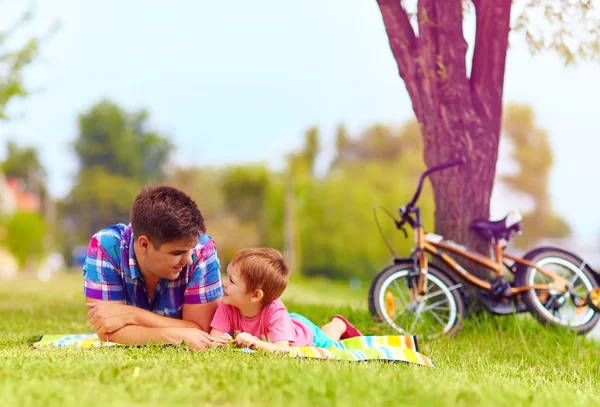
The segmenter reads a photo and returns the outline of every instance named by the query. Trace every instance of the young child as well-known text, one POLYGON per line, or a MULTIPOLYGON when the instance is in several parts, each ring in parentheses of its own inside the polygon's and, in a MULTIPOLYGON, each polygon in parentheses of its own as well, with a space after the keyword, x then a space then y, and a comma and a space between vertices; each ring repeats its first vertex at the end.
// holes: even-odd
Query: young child
POLYGON ((233 338, 233 343, 239 346, 263 350, 269 352, 288 351, 291 346, 308 346, 329 347, 337 340, 363 335, 341 315, 336 315, 326 324, 320 328, 302 315, 288 312, 285 306, 279 298, 288 284, 289 271, 280 252, 269 248, 249 248, 240 250, 232 259, 227 269, 227 276, 223 280, 224 295, 211 323, 210 335, 216 338, 215 346, 221 346, 227 343, 233 338))

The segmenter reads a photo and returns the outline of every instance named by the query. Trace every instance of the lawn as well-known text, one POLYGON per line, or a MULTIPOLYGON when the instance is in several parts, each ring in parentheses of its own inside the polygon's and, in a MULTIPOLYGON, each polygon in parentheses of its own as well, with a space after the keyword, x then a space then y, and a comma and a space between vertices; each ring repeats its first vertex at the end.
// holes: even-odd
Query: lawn
MULTIPOLYGON (((89 332, 81 291, 80 275, 74 274, 56 278, 45 284, 36 280, 0 281, 0 406, 40 406, 94 405, 107 406, 153 405, 202 406, 296 406, 397 405, 426 406, 495 405, 499 406, 542 405, 591 405, 600 401, 597 388, 600 378, 600 343, 543 327, 529 318, 506 317, 502 318, 483 317, 477 321, 469 321, 459 335, 451 340, 421 341, 421 352, 432 358, 437 365, 435 369, 395 363, 374 362, 364 363, 289 359, 283 356, 253 355, 221 350, 190 352, 181 347, 161 347, 35 350, 27 345, 43 334, 89 332)), ((366 286, 354 291, 343 284, 332 284, 322 280, 295 280, 285 296, 290 310, 300 312, 322 324, 337 311, 348 315, 368 334, 392 333, 371 321, 366 306, 366 286)))

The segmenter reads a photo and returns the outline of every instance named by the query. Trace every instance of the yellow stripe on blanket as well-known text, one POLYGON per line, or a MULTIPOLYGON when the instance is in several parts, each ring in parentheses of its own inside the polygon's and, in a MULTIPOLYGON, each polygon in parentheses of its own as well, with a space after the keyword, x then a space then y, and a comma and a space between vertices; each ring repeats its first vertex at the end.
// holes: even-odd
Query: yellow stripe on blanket
POLYGON ((339 360, 358 361, 385 360, 390 361, 399 361, 417 364, 425 366, 434 367, 433 362, 427 357, 419 353, 416 338, 413 336, 364 336, 346 339, 337 342, 332 346, 325 349, 312 346, 299 347, 295 347, 291 349, 288 355, 292 357, 339 360))

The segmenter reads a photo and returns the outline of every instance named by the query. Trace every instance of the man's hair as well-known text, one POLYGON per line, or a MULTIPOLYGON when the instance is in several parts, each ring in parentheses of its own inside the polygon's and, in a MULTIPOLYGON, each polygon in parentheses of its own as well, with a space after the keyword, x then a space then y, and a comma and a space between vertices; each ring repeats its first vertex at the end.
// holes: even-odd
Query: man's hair
POLYGON ((249 292, 257 289, 261 289, 264 295, 262 303, 267 304, 282 295, 287 285, 290 272, 286 264, 282 253, 275 249, 269 248, 246 248, 237 252, 231 260, 229 265, 235 267, 239 270, 240 276, 244 281, 249 292))
POLYGON ((184 192, 170 186, 144 187, 136 198, 132 206, 130 219, 134 237, 138 238, 143 235, 147 236, 157 250, 164 243, 186 238, 198 239, 200 234, 206 232, 203 217, 195 202, 184 192))

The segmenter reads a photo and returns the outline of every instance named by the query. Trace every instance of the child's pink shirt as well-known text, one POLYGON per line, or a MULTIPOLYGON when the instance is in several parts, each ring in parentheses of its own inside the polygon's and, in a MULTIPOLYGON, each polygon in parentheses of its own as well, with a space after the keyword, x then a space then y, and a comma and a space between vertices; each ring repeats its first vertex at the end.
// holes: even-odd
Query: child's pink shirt
POLYGON ((274 342, 286 340, 290 342, 290 346, 308 346, 313 345, 313 339, 314 335, 311 329, 300 321, 291 317, 281 299, 276 299, 262 308, 259 314, 251 318, 244 317, 238 308, 225 304, 221 302, 218 307, 211 323, 211 327, 223 333, 228 333, 234 337, 239 333, 244 332, 264 341, 274 343, 274 342))

